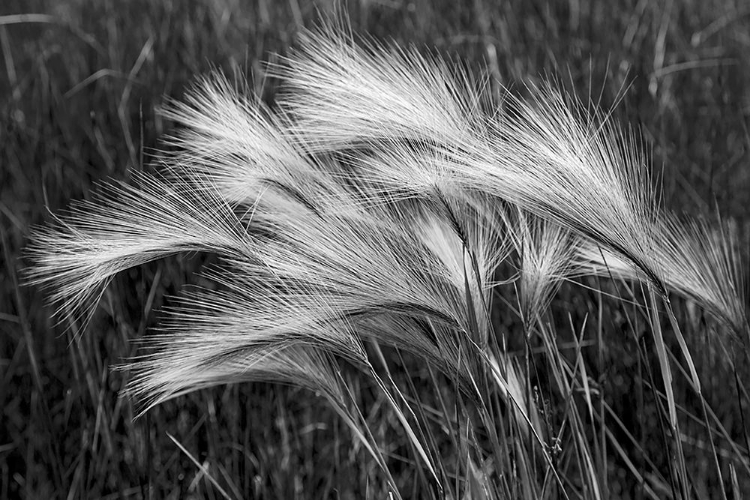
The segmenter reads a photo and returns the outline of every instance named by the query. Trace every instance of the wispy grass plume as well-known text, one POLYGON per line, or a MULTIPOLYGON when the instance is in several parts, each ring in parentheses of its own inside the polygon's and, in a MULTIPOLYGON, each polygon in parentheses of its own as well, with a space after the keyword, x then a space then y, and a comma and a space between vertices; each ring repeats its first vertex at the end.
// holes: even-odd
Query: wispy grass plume
POLYGON ((396 497, 401 487, 388 471, 392 463, 341 371, 352 369, 377 394, 375 406, 383 404, 411 447, 411 464, 434 497, 605 498, 608 427, 593 401, 604 398, 602 381, 591 378, 583 352, 588 318, 574 335, 573 354, 564 352, 555 335, 555 314, 546 314, 562 282, 586 274, 640 281, 653 291, 646 315, 654 334, 668 402, 671 431, 682 469, 677 479, 683 492, 689 490, 667 351, 656 307, 656 294, 661 295, 700 396, 697 373, 667 299, 670 290, 692 298, 736 334, 747 331, 743 275, 732 233, 714 231, 706 222, 681 223, 658 207, 638 142, 610 122, 585 113, 574 99, 549 86, 526 88, 527 100, 508 92, 496 99, 454 64, 407 49, 387 49, 372 43, 359 46, 337 31, 305 32, 300 49, 273 71, 284 81, 282 96, 274 110, 217 74, 200 81, 183 103, 173 103, 164 113, 181 127, 167 142, 178 151, 160 157, 163 174, 136 174, 133 185, 111 184, 33 236, 28 281, 50 289, 59 317, 88 318, 115 273, 176 253, 203 252, 219 257, 203 274, 213 286, 189 289, 169 312, 159 333, 146 339, 149 352, 134 359, 132 392, 148 408, 191 391, 232 382, 271 381, 301 386, 324 397, 367 449, 396 497), (404 359, 417 359, 416 377, 432 380, 434 395, 419 392, 404 359), (522 322, 525 365, 512 350, 512 321, 522 322), (495 299, 513 292, 519 311, 495 299))
POLYGON ((599 123, 575 110, 575 102, 570 102, 552 87, 528 89, 532 97, 525 101, 507 93, 501 113, 484 113, 491 98, 479 91, 462 71, 449 71, 450 66, 439 59, 427 59, 413 51, 395 50, 388 52, 375 46, 358 48, 339 35, 327 33, 308 34, 303 50, 278 72, 293 89, 281 103, 297 119, 292 132, 313 152, 367 150, 384 161, 369 163, 367 168, 383 182, 422 193, 454 185, 483 192, 588 236, 627 258, 661 289, 662 277, 653 255, 654 240, 650 230, 656 212, 648 178, 636 142, 607 122, 599 123))

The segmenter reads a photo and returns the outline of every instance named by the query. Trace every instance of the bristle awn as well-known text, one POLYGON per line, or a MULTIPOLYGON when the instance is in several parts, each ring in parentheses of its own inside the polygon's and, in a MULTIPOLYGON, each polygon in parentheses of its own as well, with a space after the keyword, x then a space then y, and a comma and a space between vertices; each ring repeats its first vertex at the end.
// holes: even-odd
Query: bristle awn
MULTIPOLYGON (((730 333, 738 339, 747 338, 748 322, 745 301, 746 281, 732 226, 719 223, 711 225, 704 219, 681 221, 671 214, 663 214, 659 219, 656 232, 657 243, 653 250, 655 258, 664 272, 666 286, 668 290, 695 301, 730 333)), ((637 271, 615 254, 589 240, 582 240, 577 252, 577 267, 585 274, 584 268, 600 276, 636 280, 641 278, 637 271)))
POLYGON ((576 242, 574 237, 568 230, 553 223, 519 211, 517 217, 518 236, 516 242, 521 258, 521 276, 519 290, 519 298, 522 320, 527 330, 540 318, 563 281, 572 274, 573 259, 576 249, 576 242))
POLYGON ((610 124, 594 124, 591 117, 577 115, 563 97, 550 87, 528 89, 533 96, 529 103, 507 94, 503 113, 491 117, 482 111, 479 97, 463 74, 452 74, 439 58, 425 59, 412 51, 408 52, 371 47, 369 51, 352 46, 349 40, 329 34, 307 33, 305 48, 277 72, 288 81, 292 91, 281 104, 296 120, 290 136, 316 154, 351 150, 377 159, 365 167, 383 184, 408 188, 412 192, 431 192, 435 187, 471 189, 502 199, 589 237, 627 258, 659 289, 663 289, 661 273, 652 257, 653 244, 651 229, 655 211, 637 143, 610 124))
POLYGON ((659 258, 662 266, 670 277, 669 286, 677 292, 695 300, 730 332, 739 339, 746 337, 748 325, 745 297, 746 283, 740 257, 734 228, 718 219, 713 225, 704 219, 682 222, 673 216, 665 216, 660 221, 663 229, 659 232, 661 239, 657 248, 659 258))
POLYGON ((221 74, 215 74, 199 80, 183 102, 170 102, 161 113, 182 127, 164 142, 177 150, 173 153, 165 153, 161 160, 168 168, 175 165, 187 170, 200 172, 210 180, 222 197, 230 203, 252 204, 265 186, 292 186, 296 189, 304 189, 307 195, 318 186, 316 179, 318 173, 282 135, 281 117, 274 114, 255 96, 242 93, 221 74))
POLYGON ((252 366, 257 352, 266 360, 267 352, 274 348, 283 349, 291 345, 322 349, 345 358, 361 368, 368 365, 367 359, 357 337, 348 331, 343 323, 324 318, 316 323, 308 311, 300 309, 300 305, 273 300, 273 295, 259 293, 257 302, 234 293, 202 292, 187 294, 181 307, 173 312, 163 328, 164 333, 149 337, 148 344, 156 352, 137 360, 133 368, 139 375, 134 383, 136 395, 154 400, 152 405, 194 389, 233 382, 235 377, 243 379, 248 375, 242 365, 252 366))
POLYGON ((27 254, 34 265, 27 272, 27 280, 51 290, 50 299, 57 307, 57 314, 63 318, 84 312, 86 321, 107 284, 120 271, 180 252, 207 252, 243 260, 254 260, 254 252, 242 226, 230 207, 209 189, 197 192, 196 185, 205 185, 205 180, 185 175, 174 181, 143 173, 134 173, 137 188, 121 183, 103 187, 93 200, 74 205, 68 217, 56 218, 53 226, 34 232, 27 254))

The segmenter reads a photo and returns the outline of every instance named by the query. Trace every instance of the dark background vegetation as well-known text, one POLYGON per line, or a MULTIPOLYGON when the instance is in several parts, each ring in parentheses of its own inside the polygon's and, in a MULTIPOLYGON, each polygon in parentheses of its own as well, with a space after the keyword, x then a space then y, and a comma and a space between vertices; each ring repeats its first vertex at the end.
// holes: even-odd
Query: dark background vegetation
MULTIPOLYGON (((184 256, 123 273, 108 289, 90 328, 84 334, 73 325, 56 325, 40 291, 22 284, 23 252, 31 226, 44 223, 74 200, 89 198, 96 183, 107 178, 127 179, 130 171, 147 167, 159 137, 172 127, 156 113, 168 97, 179 99, 197 77, 215 69, 251 77, 255 90, 271 100, 275 84, 264 81, 264 64, 290 51, 299 30, 334 12, 334 2, 209 0, 172 1, 54 0, 3 0, 0 4, 0 275, 0 498, 106 498, 147 496, 147 484, 153 497, 219 496, 199 468, 168 437, 172 434, 232 496, 285 498, 365 496, 373 466, 321 400, 299 389, 259 384, 222 387, 170 401, 134 421, 137 406, 121 393, 129 374, 113 369, 137 351, 137 342, 157 321, 159 312, 202 265, 202 257, 184 256)), ((546 77, 558 79, 567 90, 612 112, 615 121, 640 129, 651 154, 655 178, 660 179, 664 204, 675 211, 734 219, 747 249, 750 173, 748 118, 750 111, 750 7, 735 0, 597 1, 501 1, 354 0, 344 3, 353 30, 386 41, 409 44, 465 61, 475 72, 485 68, 503 84, 517 89, 546 77)), ((619 412, 634 433, 655 426, 655 412, 635 403, 643 385, 632 375, 641 369, 636 332, 626 331, 614 308, 605 346, 591 346, 610 405, 619 412)), ((694 316, 687 329, 704 380, 706 397, 736 441, 745 442, 733 376, 721 368, 722 353, 694 316)), ((583 317, 592 298, 566 285, 553 305, 564 328, 569 314, 583 317)), ((609 494, 631 499, 639 495, 622 462, 607 463, 609 494)), ((399 455, 397 427, 372 408, 367 417, 375 433, 399 455)), ((713 487, 709 462, 694 469, 697 494, 709 499, 713 487)), ((394 459, 394 474, 409 484, 409 466, 394 459)), ((659 447, 641 432, 642 448, 659 447)), ((358 389, 367 401, 367 387, 358 389)))

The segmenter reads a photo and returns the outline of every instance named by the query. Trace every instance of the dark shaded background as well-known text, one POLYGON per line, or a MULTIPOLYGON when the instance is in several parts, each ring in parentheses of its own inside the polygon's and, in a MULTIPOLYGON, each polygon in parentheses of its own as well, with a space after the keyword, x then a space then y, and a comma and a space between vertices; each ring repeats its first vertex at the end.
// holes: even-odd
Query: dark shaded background
MULTIPOLYGON (((193 255, 171 259, 124 273, 110 286, 89 331, 74 343, 75 328, 55 325, 39 291, 19 284, 23 248, 32 225, 43 223, 74 200, 88 198, 95 183, 108 178, 125 179, 133 169, 149 168, 150 154, 172 125, 155 113, 167 98, 180 98, 195 78, 215 68, 252 77, 256 90, 272 101, 275 82, 263 82, 264 63, 288 52, 299 30, 334 12, 333 2, 217 0, 213 1, 3 0, 0 9, 0 225, 2 246, 0 274, 0 499, 119 496, 140 497, 151 483, 155 497, 217 496, 188 458, 166 436, 170 432, 201 461, 220 464, 210 471, 226 488, 260 497, 324 497, 338 493, 362 496, 368 475, 361 451, 352 450, 351 438, 319 400, 299 390, 259 384, 204 391, 161 406, 135 422, 132 401, 117 397, 128 375, 111 369, 136 351, 135 343, 156 321, 155 309, 166 306, 204 259, 193 255)), ((685 1, 491 1, 361 0, 344 2, 353 30, 381 40, 414 45, 465 61, 475 72, 485 68, 507 87, 522 88, 525 83, 553 77, 570 92, 611 112, 615 121, 640 129, 651 155, 655 177, 662 179, 664 205, 674 210, 734 219, 747 243, 750 181, 748 117, 750 110, 750 6, 734 0, 685 1)), ((636 361, 626 345, 612 345, 610 353, 617 362, 609 371, 613 407, 627 408, 632 389, 626 375, 636 361)), ((737 405, 732 383, 717 373, 705 380, 714 408, 737 405)), ((629 497, 632 484, 621 464, 612 462, 611 495, 629 497)), ((577 307, 565 288, 561 298, 571 310, 577 307)), ((707 354, 701 365, 709 370, 713 361, 707 354)), ((373 416, 373 427, 386 426, 373 416)))

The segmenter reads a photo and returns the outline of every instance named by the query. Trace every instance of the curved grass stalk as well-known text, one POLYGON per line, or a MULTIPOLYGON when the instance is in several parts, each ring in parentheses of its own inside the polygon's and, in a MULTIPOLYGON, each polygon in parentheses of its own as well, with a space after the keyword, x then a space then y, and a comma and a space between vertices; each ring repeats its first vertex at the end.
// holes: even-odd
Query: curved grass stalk
MULTIPOLYGON (((667 289, 695 301, 737 338, 747 337, 748 323, 746 305, 746 284, 735 235, 730 226, 712 226, 704 220, 682 222, 672 215, 665 215, 658 221, 659 229, 653 232, 659 237, 659 243, 654 249, 655 258, 664 272, 667 289)), ((590 241, 582 241, 577 253, 580 267, 601 276, 637 280, 642 277, 631 265, 609 251, 595 245, 590 241)))

